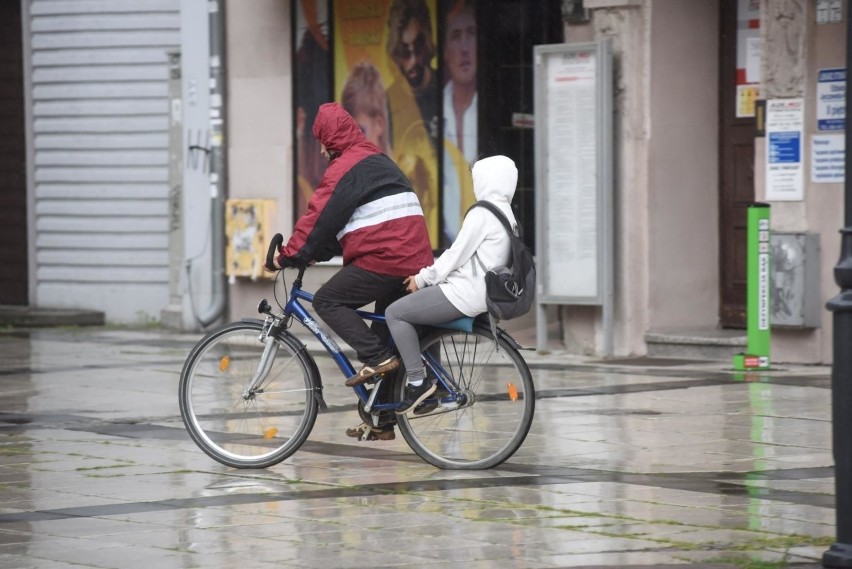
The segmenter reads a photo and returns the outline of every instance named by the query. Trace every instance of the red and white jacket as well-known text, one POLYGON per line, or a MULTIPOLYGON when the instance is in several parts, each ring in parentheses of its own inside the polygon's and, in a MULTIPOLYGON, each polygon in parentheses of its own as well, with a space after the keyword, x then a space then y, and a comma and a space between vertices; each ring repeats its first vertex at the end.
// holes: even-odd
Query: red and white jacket
POLYGON ((280 248, 279 263, 285 265, 284 259, 291 259, 295 264, 304 265, 328 259, 342 249, 344 265, 353 263, 360 268, 375 273, 402 277, 414 274, 434 261, 424 216, 418 199, 409 181, 393 161, 367 140, 354 119, 337 103, 327 103, 320 107, 312 131, 315 138, 326 147, 332 159, 310 201, 306 212, 296 223, 293 234, 285 246, 280 248))

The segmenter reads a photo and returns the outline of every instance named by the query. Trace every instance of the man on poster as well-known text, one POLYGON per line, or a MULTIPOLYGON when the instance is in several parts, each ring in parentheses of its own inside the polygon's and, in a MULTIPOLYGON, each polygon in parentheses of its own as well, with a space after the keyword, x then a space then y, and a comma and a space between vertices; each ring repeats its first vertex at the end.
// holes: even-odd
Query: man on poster
POLYGON ((447 75, 447 81, 443 91, 444 131, 444 196, 442 216, 444 221, 443 242, 447 246, 454 241, 461 224, 464 213, 475 201, 468 169, 476 159, 478 150, 477 129, 477 31, 474 0, 455 0, 449 4, 445 18, 444 65, 447 75))
POLYGON ((432 29, 431 12, 426 0, 392 0, 388 14, 388 35, 385 47, 386 52, 393 63, 391 69, 394 79, 386 89, 390 112, 391 145, 394 151, 394 159, 411 182, 421 203, 428 226, 433 247, 437 248, 439 244, 438 225, 438 103, 439 89, 437 73, 430 63, 436 52, 432 29))
POLYGON ((403 120, 397 120, 397 117, 405 117, 401 104, 413 97, 416 102, 419 115, 434 147, 437 139, 438 103, 437 99, 438 93, 437 72, 429 65, 436 52, 433 39, 430 11, 424 0, 393 0, 388 14, 388 38, 386 50, 405 82, 395 80, 388 90, 391 101, 391 111, 394 127, 403 130, 414 121, 414 117, 407 117, 403 120))
POLYGON ((477 147, 477 27, 473 0, 456 0, 447 14, 446 23, 446 34, 444 46, 444 60, 448 77, 444 90, 445 137, 459 149, 469 165, 476 159, 477 147))

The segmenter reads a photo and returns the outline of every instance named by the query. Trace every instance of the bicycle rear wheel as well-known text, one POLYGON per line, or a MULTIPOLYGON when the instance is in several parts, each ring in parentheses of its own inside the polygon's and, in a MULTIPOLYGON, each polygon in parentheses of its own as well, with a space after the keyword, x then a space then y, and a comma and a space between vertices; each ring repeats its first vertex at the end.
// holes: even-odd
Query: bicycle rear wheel
POLYGON ((261 340, 262 324, 258 322, 234 322, 205 336, 190 353, 182 370, 179 387, 180 410, 185 425, 194 442, 208 455, 222 464, 238 468, 263 468, 279 463, 296 451, 307 438, 316 420, 318 402, 314 395, 315 387, 320 385, 316 366, 299 342, 283 331, 273 336, 277 349, 266 376, 251 393, 247 388, 257 372, 265 346, 261 340))
MULTIPOLYGON (((490 328, 478 327, 471 333, 447 329, 438 330, 426 336, 421 342, 421 351, 434 354, 443 368, 454 380, 466 399, 460 404, 440 404, 429 413, 420 416, 411 413, 398 416, 398 425, 403 436, 413 451, 426 461, 440 468, 451 469, 487 469, 500 464, 513 455, 521 445, 529 431, 534 414, 535 392, 530 371, 517 349, 506 339, 499 337, 497 350, 490 328)), ((396 386, 397 401, 403 398, 404 380, 399 379, 396 386)), ((427 407, 433 407, 435 400, 426 399, 427 407)), ((434 397, 442 398, 438 392, 434 397)))

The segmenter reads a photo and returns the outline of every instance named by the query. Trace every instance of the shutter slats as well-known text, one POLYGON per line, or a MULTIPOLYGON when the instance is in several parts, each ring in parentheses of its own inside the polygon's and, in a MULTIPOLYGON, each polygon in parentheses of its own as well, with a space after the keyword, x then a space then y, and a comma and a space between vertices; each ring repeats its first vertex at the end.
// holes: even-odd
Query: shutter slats
POLYGON ((166 51, 180 48, 180 0, 32 0, 29 7, 32 93, 36 285, 36 304, 96 309, 119 315, 131 309, 157 316, 168 300, 169 261, 168 216, 169 69, 166 51))

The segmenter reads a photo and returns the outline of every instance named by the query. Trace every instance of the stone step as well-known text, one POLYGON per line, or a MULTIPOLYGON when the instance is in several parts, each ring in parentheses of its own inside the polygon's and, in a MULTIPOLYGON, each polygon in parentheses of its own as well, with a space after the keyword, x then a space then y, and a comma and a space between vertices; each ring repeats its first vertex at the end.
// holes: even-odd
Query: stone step
POLYGON ((0 326, 20 328, 64 326, 103 326, 105 322, 105 316, 103 312, 93 310, 75 309, 41 308, 29 306, 0 305, 0 326))
POLYGON ((736 354, 745 352, 747 344, 747 339, 745 330, 699 329, 652 331, 645 334, 648 356, 690 359, 699 359, 729 361, 736 354))

